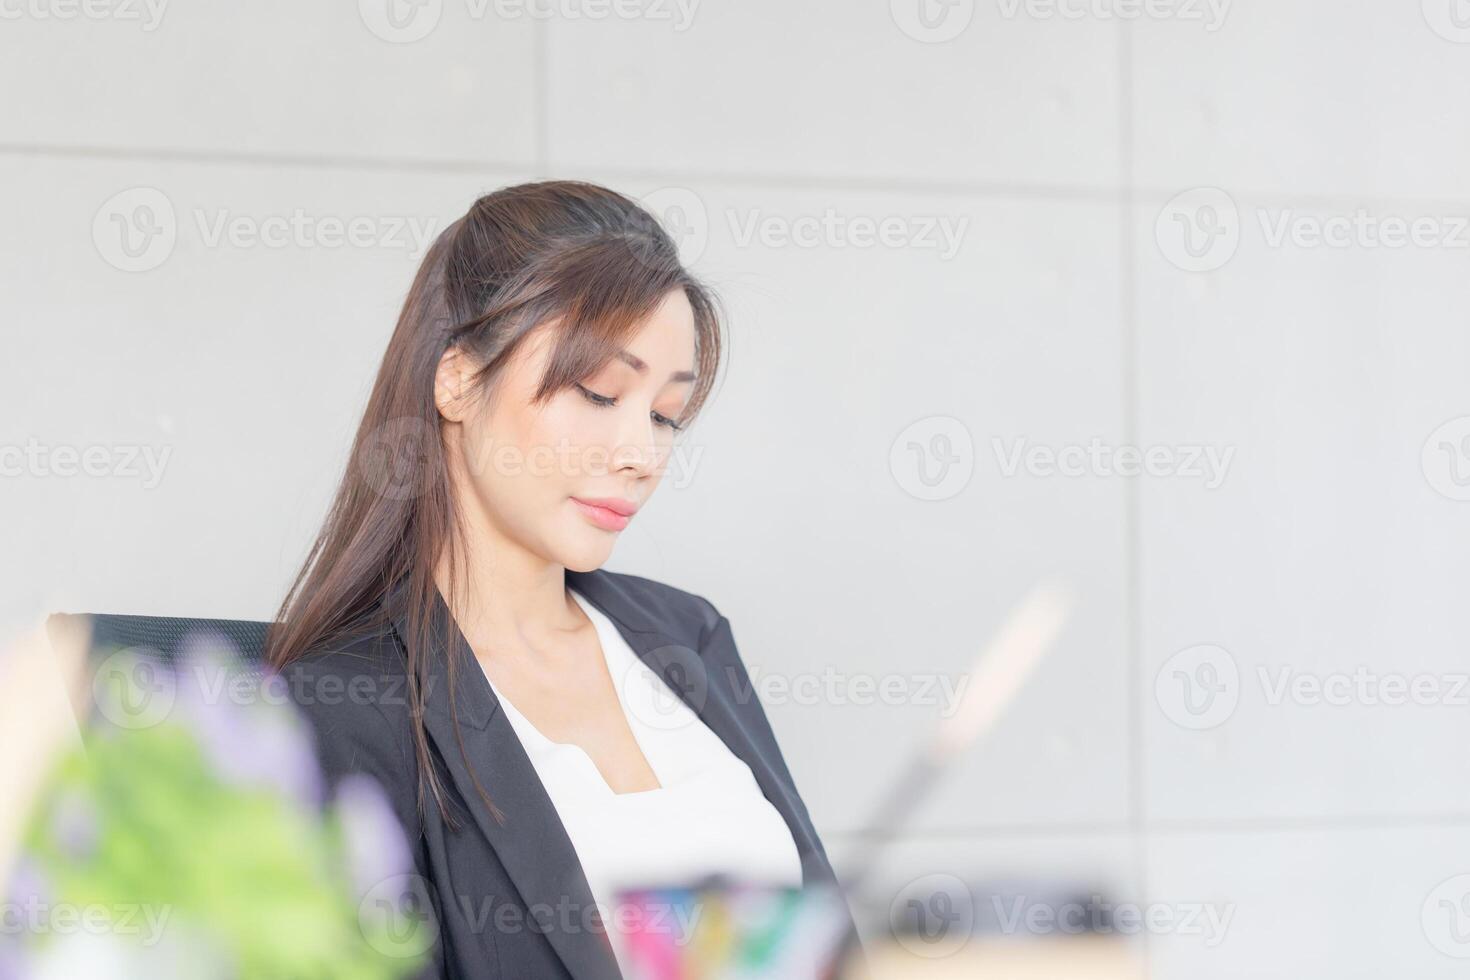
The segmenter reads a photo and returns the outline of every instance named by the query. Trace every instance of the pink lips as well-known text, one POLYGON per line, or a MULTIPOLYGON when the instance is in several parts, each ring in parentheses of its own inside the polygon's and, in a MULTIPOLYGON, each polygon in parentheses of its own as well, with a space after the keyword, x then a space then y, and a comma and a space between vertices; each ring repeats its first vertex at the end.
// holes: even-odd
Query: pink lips
POLYGON ((638 510, 638 505, 619 498, 581 498, 571 497, 572 501, 591 522, 606 530, 619 531, 625 528, 633 515, 638 510))

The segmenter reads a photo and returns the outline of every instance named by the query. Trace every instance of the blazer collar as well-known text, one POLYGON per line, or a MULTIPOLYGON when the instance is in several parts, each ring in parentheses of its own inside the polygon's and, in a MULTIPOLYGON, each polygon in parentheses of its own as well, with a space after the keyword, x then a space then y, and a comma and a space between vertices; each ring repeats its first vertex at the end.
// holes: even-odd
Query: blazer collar
MULTIPOLYGON (((454 784, 469 806, 475 824, 493 847, 527 907, 571 908, 577 926, 549 928, 545 934, 575 979, 620 976, 575 849, 544 786, 439 591, 434 589, 429 623, 430 641, 424 721, 454 784), (505 817, 502 823, 485 808, 475 786, 475 777, 505 817), (450 660, 455 660, 454 704, 450 704, 450 660), (456 716, 464 749, 454 730, 456 716)), ((725 683, 713 682, 700 656, 699 637, 688 636, 643 596, 635 595, 602 569, 582 572, 566 570, 565 583, 608 616, 632 649, 753 772, 760 788, 788 824, 801 857, 804 883, 834 883, 836 879, 793 785, 779 776, 773 760, 754 742, 725 683)), ((384 600, 401 645, 408 634, 407 610, 402 600, 407 578, 394 585, 384 600)))

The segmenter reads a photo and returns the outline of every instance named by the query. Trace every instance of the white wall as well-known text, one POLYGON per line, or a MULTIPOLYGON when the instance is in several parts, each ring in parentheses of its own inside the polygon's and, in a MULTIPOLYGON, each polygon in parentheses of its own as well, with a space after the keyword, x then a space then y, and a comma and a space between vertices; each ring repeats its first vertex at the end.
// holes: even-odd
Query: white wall
MULTIPOLYGON (((1470 768, 1463 609, 1470 488, 1467 298, 1470 35, 1449 18, 1456 0, 1411 4, 1161 0, 1136 19, 1128 0, 959 0, 929 34, 905 4, 702 0, 686 24, 673 0, 632 2, 646 16, 593 18, 570 2, 549 20, 474 0, 429 0, 401 29, 388 26, 380 3, 166 4, 159 17, 121 0, 66 19, 63 0, 0 3, 0 84, 9 95, 0 142, 1 447, 107 447, 102 476, 64 475, 51 455, 2 478, 0 625, 9 632, 54 609, 267 618, 318 525, 418 253, 396 221, 443 227, 479 193, 536 176, 589 178, 643 196, 693 230, 684 245, 734 313, 728 380, 689 439, 700 454, 692 479, 666 486, 627 534, 612 564, 705 594, 728 615, 751 670, 781 677, 953 678, 1036 577, 1061 571, 1079 594, 1075 620, 1001 725, 922 810, 888 867, 894 883, 933 872, 1069 876, 1176 913, 1202 902, 1234 914, 1221 944, 1179 932, 1144 937, 1155 977, 1458 977, 1470 948, 1440 902, 1469 892, 1470 768), (1213 451, 1227 467, 1133 478, 1096 465, 1076 477, 1004 464, 1016 443, 1055 452, 1096 439, 1101 447, 1158 447, 1164 467, 1213 451), (1418 218, 1422 243, 1392 248, 1363 221, 1340 246, 1310 243, 1311 222, 1418 218), (281 247, 213 237, 221 218, 251 226, 300 211, 306 230, 281 247), (1354 681, 1343 705, 1275 691, 1284 676, 1354 681), (953 484, 928 501, 911 442, 948 457, 953 484), (134 260, 121 251, 117 218, 174 230, 134 260), (321 222, 363 217, 374 240, 359 246, 324 243, 321 222), (167 454, 161 480, 123 468, 132 449, 167 454), (831 214, 834 229, 803 245, 781 236, 831 214), (890 220, 895 239, 872 245, 851 223, 890 220), (1223 684, 1207 713, 1204 688, 1182 686, 1203 667, 1223 684), (1396 677, 1434 704, 1387 704, 1396 677)), ((810 807, 837 857, 938 707, 767 694, 769 709, 810 807)))

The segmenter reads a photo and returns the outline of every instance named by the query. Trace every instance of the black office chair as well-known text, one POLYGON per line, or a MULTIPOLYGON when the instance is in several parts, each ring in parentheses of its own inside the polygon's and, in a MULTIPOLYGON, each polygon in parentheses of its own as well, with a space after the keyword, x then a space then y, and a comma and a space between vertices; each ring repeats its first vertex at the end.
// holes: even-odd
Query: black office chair
MULTIPOLYGON (((205 618, 181 618, 137 615, 56 613, 47 618, 48 635, 54 646, 73 634, 78 627, 91 629, 86 658, 86 692, 91 692, 98 670, 114 655, 126 651, 169 665, 177 664, 188 639, 192 637, 219 639, 231 646, 238 656, 240 671, 259 679, 265 672, 264 651, 269 622, 205 618)), ((89 695, 86 704, 73 704, 79 720, 93 717, 96 706, 89 695)))
POLYGON ((243 661, 254 669, 262 669, 265 642, 269 623, 261 621, 106 614, 80 614, 56 613, 47 619, 49 634, 55 643, 62 629, 90 623, 92 630, 89 656, 106 655, 121 649, 142 648, 165 662, 174 662, 187 638, 195 634, 212 634, 225 640, 236 650, 243 661))

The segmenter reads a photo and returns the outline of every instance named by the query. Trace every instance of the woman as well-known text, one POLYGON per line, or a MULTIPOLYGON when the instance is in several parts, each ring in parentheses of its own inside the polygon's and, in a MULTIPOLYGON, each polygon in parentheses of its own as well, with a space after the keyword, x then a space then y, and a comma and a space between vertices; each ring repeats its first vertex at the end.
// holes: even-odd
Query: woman
POLYGON ((506 188, 481 198, 436 240, 418 272, 384 357, 329 517, 281 608, 266 654, 314 725, 328 778, 367 772, 380 782, 414 846, 415 874, 382 884, 389 901, 423 892, 422 944, 433 949, 434 976, 615 978, 625 952, 611 912, 619 885, 684 882, 719 873, 786 884, 833 883, 833 871, 740 659, 727 618, 700 596, 642 577, 602 570, 620 531, 651 496, 682 431, 704 403, 720 359, 720 324, 712 297, 680 264, 675 245, 647 212, 621 194, 585 182, 549 181, 506 188))

